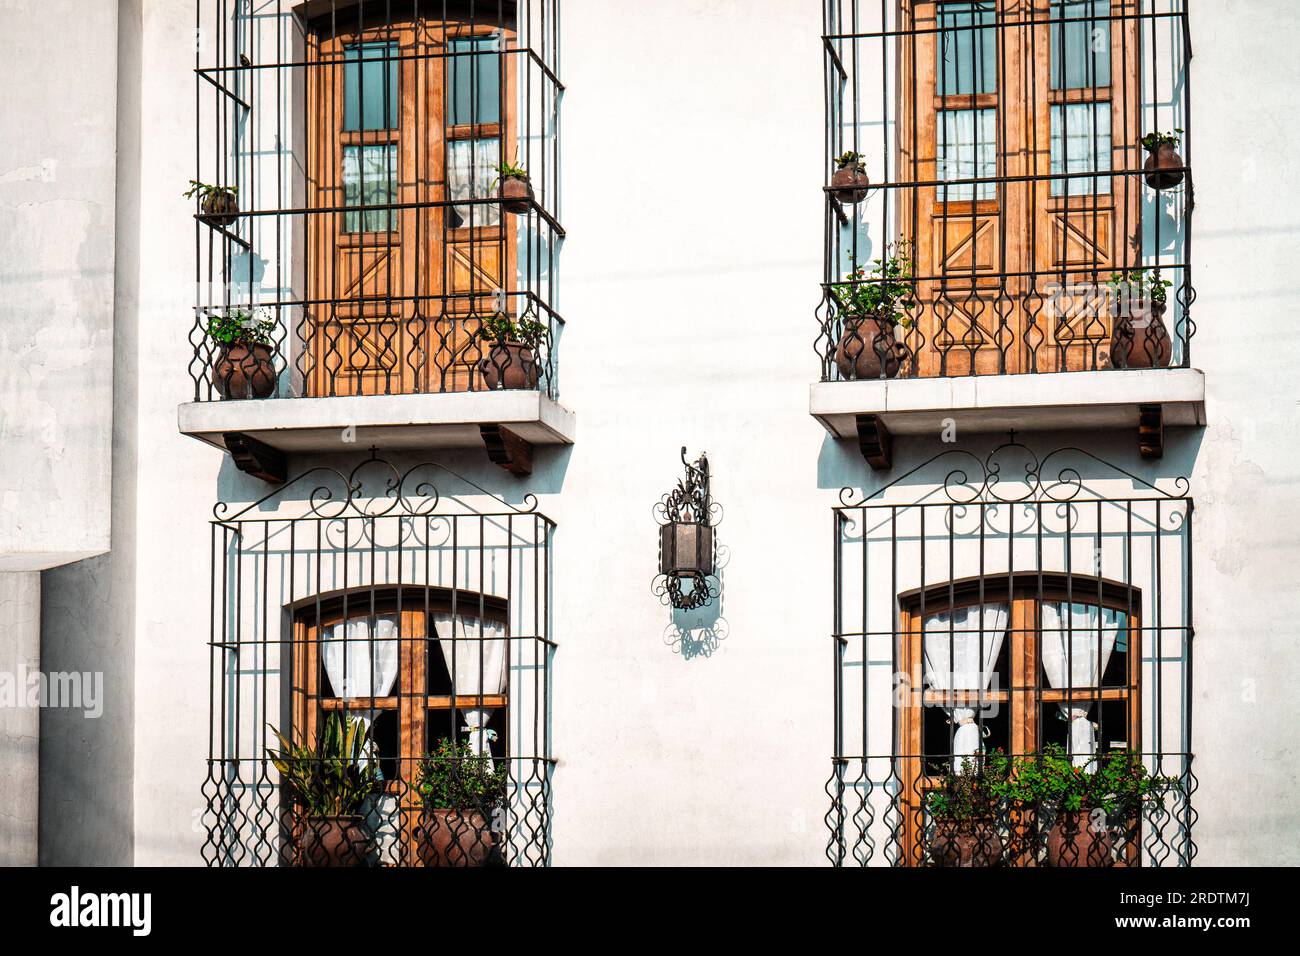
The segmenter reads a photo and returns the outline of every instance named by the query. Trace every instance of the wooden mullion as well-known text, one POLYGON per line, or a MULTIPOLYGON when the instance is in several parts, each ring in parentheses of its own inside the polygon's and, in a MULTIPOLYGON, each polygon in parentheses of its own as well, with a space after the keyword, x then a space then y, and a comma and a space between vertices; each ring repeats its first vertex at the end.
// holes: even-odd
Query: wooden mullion
MULTIPOLYGON (((924 715, 922 659, 920 615, 905 609, 900 611, 901 648, 902 652, 901 669, 906 681, 897 691, 902 697, 902 711, 899 730, 903 756, 897 769, 900 780, 900 810, 903 816, 902 847, 904 866, 918 866, 924 859, 925 849, 923 845, 924 825, 922 730, 924 715)), ((863 740, 864 759, 869 758, 869 740, 863 740)))
POLYGON ((428 646, 426 630, 428 620, 422 610, 403 609, 400 614, 399 651, 400 668, 399 687, 400 706, 399 807, 408 863, 418 863, 415 851, 420 820, 421 800, 415 786, 419 763, 427 751, 426 738, 427 713, 423 703, 427 690, 427 660, 428 646))

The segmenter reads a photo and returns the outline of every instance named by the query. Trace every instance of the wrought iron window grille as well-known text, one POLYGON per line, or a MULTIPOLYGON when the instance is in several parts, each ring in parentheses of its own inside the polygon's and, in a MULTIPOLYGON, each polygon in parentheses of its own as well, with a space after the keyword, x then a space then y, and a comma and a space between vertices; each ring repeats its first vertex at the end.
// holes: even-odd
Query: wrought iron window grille
POLYGON ((235 190, 214 209, 195 196, 196 296, 189 367, 196 402, 228 398, 311 397, 527 389, 558 396, 557 354, 564 321, 556 309, 557 259, 565 232, 560 222, 559 0, 469 0, 433 2, 382 0, 198 0, 196 7, 196 177, 218 190, 235 190), (254 308, 268 325, 228 340, 209 334, 211 321, 254 308), (497 336, 485 326, 500 314, 514 323, 515 335, 497 336))
POLYGON ((1158 485, 1080 448, 1065 447, 1040 455, 1013 437, 984 455, 953 448, 934 455, 866 497, 847 487, 834 510, 834 754, 827 789, 828 860, 834 865, 1187 866, 1196 856, 1192 732, 1192 499, 1183 476, 1158 485), (1082 781, 1068 802, 1061 790, 1031 790, 1032 774, 1062 770, 1082 781))
POLYGON ((210 866, 456 866, 549 864, 553 757, 549 714, 553 653, 549 586, 552 522, 536 510, 535 497, 513 506, 438 463, 427 462, 402 468, 373 454, 347 472, 326 466, 309 469, 254 503, 236 509, 222 501, 213 508, 210 615, 210 734, 204 797, 202 860, 210 866), (365 743, 340 751, 330 734, 360 718, 365 743))
POLYGON ((860 0, 824 0, 823 38, 826 107, 824 269, 814 345, 824 381, 1190 366, 1195 294, 1192 283, 1193 137, 1190 109, 1188 4, 1183 0, 1030 0, 1026 3, 913 0, 881 5, 860 0), (912 244, 905 277, 912 303, 904 310, 887 274, 874 269, 900 238, 912 244), (1167 132, 1178 140, 1166 149, 1143 139, 1167 132))

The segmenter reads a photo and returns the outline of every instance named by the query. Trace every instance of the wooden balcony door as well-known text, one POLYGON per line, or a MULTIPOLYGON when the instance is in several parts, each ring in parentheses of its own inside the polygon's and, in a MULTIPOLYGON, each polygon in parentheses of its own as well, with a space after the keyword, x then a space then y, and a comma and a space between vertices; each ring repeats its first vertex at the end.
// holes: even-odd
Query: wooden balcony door
POLYGON ((482 355, 474 335, 480 321, 502 306, 500 293, 514 276, 515 238, 496 203, 480 201, 492 196, 498 162, 513 158, 514 56, 504 54, 514 36, 505 25, 418 19, 340 32, 337 23, 309 35, 307 54, 307 304, 302 325, 304 386, 309 396, 458 391, 481 387, 477 364, 482 355))
POLYGON ((1112 271, 1135 259, 1140 181, 1133 177, 1076 175, 1139 166, 1137 21, 1109 16, 1132 12, 1133 3, 1102 0, 992 0, 949 2, 903 2, 900 47, 900 179, 929 184, 900 190, 900 235, 912 242, 919 288, 920 376, 1011 373, 1099 368, 1109 350, 1110 322, 1104 284, 1112 271))

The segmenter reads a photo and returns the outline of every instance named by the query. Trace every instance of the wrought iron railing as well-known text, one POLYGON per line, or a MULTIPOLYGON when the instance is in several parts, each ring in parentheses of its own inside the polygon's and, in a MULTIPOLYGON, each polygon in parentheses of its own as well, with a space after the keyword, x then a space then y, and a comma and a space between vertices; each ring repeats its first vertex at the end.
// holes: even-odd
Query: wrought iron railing
POLYGON ((1032 0, 1028 3, 825 0, 823 37, 826 109, 824 266, 815 343, 823 381, 1189 366, 1194 325, 1191 256, 1192 164, 1187 0, 1032 0), (1159 133, 1178 138, 1164 147, 1155 138, 1159 133))
POLYGON ((559 218, 559 0, 461 0, 457 2, 370 0, 268 0, 197 0, 196 182, 196 302, 189 334, 194 401, 530 389, 556 397, 563 321, 556 309, 556 258, 565 233, 559 218))
POLYGON ((950 448, 866 496, 845 488, 834 511, 834 738, 826 857, 835 865, 1188 865, 1196 855, 1192 739, 1192 503, 1185 478, 1157 484, 1079 448, 1040 454, 1013 439, 982 455, 950 448))
POLYGON ((520 506, 494 499, 476 485, 433 462, 401 469, 373 455, 347 473, 324 467, 312 468, 239 511, 218 503, 212 520, 210 653, 211 719, 204 801, 202 859, 210 866, 430 866, 549 865, 553 759, 550 722, 552 658, 549 576, 552 525, 529 496, 520 506), (495 503, 483 512, 468 506, 481 498, 495 503), (339 736, 350 728, 354 743, 341 747, 339 736))
MULTIPOLYGON (((1196 816, 1191 799, 1198 786, 1190 753, 1140 754, 1136 757, 1157 782, 1152 789, 1120 807, 1085 806, 1074 810, 1059 799, 994 799, 977 815, 954 819, 935 809, 944 790, 942 777, 907 783, 905 765, 916 760, 936 770, 949 763, 950 754, 849 756, 836 759, 826 790, 833 804, 825 819, 832 833, 826 856, 837 866, 974 867, 1084 867, 1189 866, 1197 852, 1190 835, 1196 816)), ((1012 755, 1011 762, 1030 766, 1044 762, 1042 752, 1012 755)))

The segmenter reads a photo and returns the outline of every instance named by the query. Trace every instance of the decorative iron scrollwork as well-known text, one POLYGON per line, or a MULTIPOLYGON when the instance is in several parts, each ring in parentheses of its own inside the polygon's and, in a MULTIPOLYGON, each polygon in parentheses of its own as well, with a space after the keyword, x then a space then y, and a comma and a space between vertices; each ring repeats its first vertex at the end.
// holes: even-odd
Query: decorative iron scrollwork
MULTIPOLYGON (((296 500, 290 489, 307 489, 313 480, 319 481, 306 497, 304 518, 338 519, 343 518, 377 518, 386 516, 427 517, 435 515, 445 500, 432 479, 435 474, 445 474, 503 506, 502 513, 531 514, 536 512, 538 501, 532 493, 524 494, 521 506, 514 505, 468 478, 438 462, 426 461, 401 469, 394 462, 379 456, 377 449, 372 448, 370 456, 362 460, 346 473, 331 466, 316 466, 286 480, 282 485, 255 501, 233 511, 230 502, 218 501, 213 508, 213 518, 218 521, 234 522, 253 512, 267 510, 279 502, 296 500)), ((465 509, 475 511, 456 498, 465 509)))
POLYGON ((885 496, 890 489, 902 486, 913 476, 937 462, 953 462, 943 479, 941 492, 950 504, 961 505, 998 502, 1012 504, 1036 501, 1065 503, 1078 499, 1085 488, 1078 464, 1065 460, 1070 456, 1100 465, 1114 475, 1132 479, 1135 489, 1154 497, 1177 499, 1188 492, 1191 485, 1185 476, 1174 477, 1174 492, 1163 489, 1122 467, 1079 447, 1065 446, 1041 455, 1017 440, 1013 430, 1007 439, 982 457, 974 452, 960 448, 944 450, 926 459, 897 478, 864 496, 857 488, 843 487, 839 494, 840 507, 860 507, 885 496))
POLYGON ((681 454, 685 477, 654 506, 654 515, 661 526, 660 535, 659 575, 654 580, 653 591, 666 604, 685 610, 703 607, 720 595, 717 573, 717 547, 714 528, 721 519, 722 508, 711 498, 709 462, 704 452, 694 462, 688 461, 684 445, 681 454))

